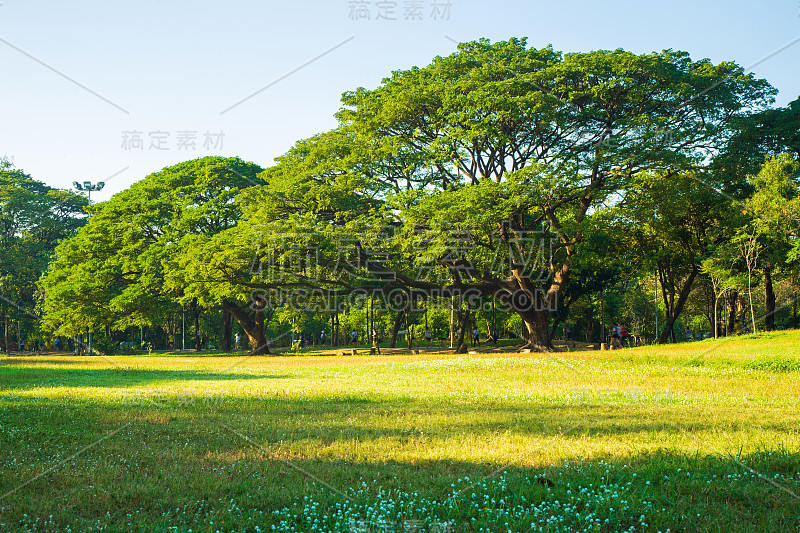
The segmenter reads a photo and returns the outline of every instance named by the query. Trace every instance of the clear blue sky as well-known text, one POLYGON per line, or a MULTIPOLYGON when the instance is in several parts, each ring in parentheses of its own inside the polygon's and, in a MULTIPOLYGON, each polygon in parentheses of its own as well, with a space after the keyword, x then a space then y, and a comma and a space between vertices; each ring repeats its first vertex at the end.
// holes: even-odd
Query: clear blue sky
MULTIPOLYGON (((425 65, 435 56, 454 52, 455 40, 527 38, 530 46, 550 45, 563 52, 621 48, 642 53, 670 48, 688 51, 694 59, 733 60, 746 68, 800 36, 800 4, 798 0, 724 1, 510 1, 438 0, 434 18, 434 0, 216 1, 139 0, 135 2, 0 0, 0 154, 13 158, 15 165, 52 186, 67 187, 75 180, 107 181, 107 188, 92 199, 103 200, 151 172, 180 161, 212 154, 240 157, 267 166, 297 140, 332 127, 341 92, 363 86, 371 89, 393 70, 425 65), (234 104, 262 89, 260 93, 232 108, 234 104)), ((776 104, 783 105, 800 96, 800 46, 800 41, 750 69, 780 90, 776 104)))

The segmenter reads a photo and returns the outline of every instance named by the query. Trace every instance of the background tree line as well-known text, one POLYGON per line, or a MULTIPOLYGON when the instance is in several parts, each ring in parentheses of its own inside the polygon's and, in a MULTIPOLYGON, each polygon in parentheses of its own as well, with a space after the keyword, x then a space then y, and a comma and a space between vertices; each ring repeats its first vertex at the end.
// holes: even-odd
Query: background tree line
MULTIPOLYGON (((800 151, 800 99, 783 108, 771 108, 776 90, 732 62, 713 64, 673 50, 639 55, 621 50, 563 54, 550 48, 530 49, 523 38, 494 43, 484 40, 461 44, 454 55, 435 58, 428 66, 394 72, 377 87, 344 93, 337 128, 298 142, 268 169, 236 158, 208 157, 171 166, 148 176, 106 202, 86 207, 75 194, 55 190, 77 208, 60 214, 60 230, 42 247, 43 264, 15 300, 22 309, 41 309, 43 320, 9 314, 7 320, 69 337, 95 330, 110 347, 147 329, 158 345, 178 347, 178 328, 188 319, 195 349, 201 349, 205 338, 229 350, 234 330, 242 332, 254 352, 269 352, 269 340, 287 341, 294 331, 341 341, 355 328, 363 342, 373 328, 396 344, 399 332, 428 325, 440 336, 454 317, 458 350, 466 350, 465 331, 515 330, 527 347, 544 350, 569 326, 574 338, 591 342, 605 338, 611 322, 624 322, 641 340, 665 342, 684 338, 684 329, 717 333, 797 326, 798 186, 800 151)), ((25 262, 4 257, 3 274, 14 278, 25 262)), ((13 241, 38 232, 21 227, 9 230, 13 241)), ((22 172, 4 167, 3 176, 22 172)))

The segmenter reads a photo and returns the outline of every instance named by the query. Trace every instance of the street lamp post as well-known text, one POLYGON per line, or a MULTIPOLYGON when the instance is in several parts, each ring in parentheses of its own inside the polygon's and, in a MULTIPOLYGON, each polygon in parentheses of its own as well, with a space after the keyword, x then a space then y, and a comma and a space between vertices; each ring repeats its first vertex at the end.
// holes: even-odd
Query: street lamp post
MULTIPOLYGON (((103 189, 105 184, 101 181, 94 184, 87 180, 81 184, 77 181, 73 182, 73 186, 79 191, 87 193, 87 198, 91 204, 90 196, 92 191, 99 191, 103 189)), ((89 356, 93 355, 92 344, 92 333, 89 328, 87 335, 88 344, 89 350, 89 356)))
POLYGON ((102 181, 95 184, 93 184, 89 181, 84 181, 82 184, 76 181, 72 185, 79 191, 87 193, 87 197, 89 201, 91 200, 90 195, 92 191, 98 191, 102 190, 105 184, 102 181))

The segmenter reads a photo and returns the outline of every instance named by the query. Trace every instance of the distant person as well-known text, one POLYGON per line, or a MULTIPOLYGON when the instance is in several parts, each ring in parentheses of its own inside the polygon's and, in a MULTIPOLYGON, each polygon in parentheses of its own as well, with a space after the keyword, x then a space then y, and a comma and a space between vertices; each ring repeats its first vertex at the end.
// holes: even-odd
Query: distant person
POLYGON ((21 339, 19 343, 19 350, 20 352, 24 352, 25 350, 25 340, 23 339, 21 339))
POLYGON ((499 334, 497 330, 495 329, 494 328, 491 334, 491 339, 493 342, 495 347, 497 347, 498 346, 499 334))
POLYGON ((479 339, 480 335, 479 331, 476 327, 473 331, 473 341, 472 345, 474 346, 479 345, 479 339))
POLYGON ((327 342, 326 341, 327 337, 325 332, 323 329, 320 334, 320 344, 323 345, 327 342))
POLYGON ((56 337, 54 343, 54 347, 56 352, 60 352, 61 350, 61 341, 59 337, 56 337))
POLYGON ((380 348, 378 342, 378 334, 377 332, 374 328, 372 331, 372 346, 375 351, 375 353, 380 354, 380 348))
POLYGON ((427 345, 430 346, 431 339, 432 335, 431 331, 429 327, 425 327, 424 337, 427 345))
POLYGON ((351 344, 355 345, 356 343, 357 345, 358 335, 356 329, 351 332, 351 344))
POLYGON ((620 330, 618 324, 615 323, 612 327, 611 332, 611 341, 612 348, 617 345, 620 345, 620 330))
POLYGON ((627 346, 628 338, 628 334, 626 326, 624 324, 620 324, 619 329, 621 346, 627 346))
POLYGON ((240 350, 241 340, 239 333, 237 332, 234 337, 235 344, 235 348, 237 351, 240 350))

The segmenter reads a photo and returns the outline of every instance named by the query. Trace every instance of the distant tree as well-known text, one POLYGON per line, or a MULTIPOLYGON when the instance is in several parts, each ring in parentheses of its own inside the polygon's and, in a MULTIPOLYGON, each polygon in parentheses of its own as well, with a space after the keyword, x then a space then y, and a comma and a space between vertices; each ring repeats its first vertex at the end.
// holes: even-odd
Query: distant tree
POLYGON ((11 319, 35 321, 41 309, 41 301, 37 281, 46 267, 58 242, 72 234, 85 223, 84 208, 88 201, 80 195, 64 190, 55 189, 35 180, 23 171, 15 168, 6 160, 0 160, 0 258, 0 322, 3 326, 4 349, 8 350, 10 339, 9 327, 11 319))
MULTIPOLYGON (((235 225, 242 211, 234 199, 241 190, 262 183, 257 175, 261 168, 236 158, 207 157, 171 166, 150 175, 105 202, 89 207, 90 222, 73 237, 62 242, 56 249, 56 257, 41 282, 45 290, 45 318, 52 327, 66 334, 107 326, 116 329, 146 325, 162 325, 169 315, 179 311, 183 303, 195 319, 196 349, 200 348, 199 313, 196 297, 185 292, 169 271, 174 265, 173 259, 187 244, 187 236, 211 236, 235 225)), ((233 318, 246 319, 246 313, 233 318)))
POLYGON ((791 271, 798 266, 797 256, 798 242, 800 235, 800 154, 796 155, 784 153, 768 158, 758 173, 749 179, 754 191, 745 204, 751 219, 748 229, 742 232, 755 236, 756 242, 752 244, 759 252, 759 260, 757 265, 763 275, 764 280, 766 308, 764 318, 765 328, 768 332, 774 328, 775 310, 776 303, 772 280, 776 274, 791 276, 791 271))

